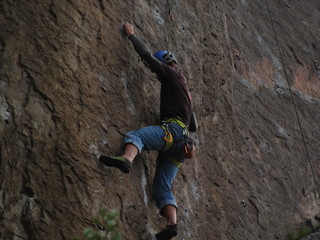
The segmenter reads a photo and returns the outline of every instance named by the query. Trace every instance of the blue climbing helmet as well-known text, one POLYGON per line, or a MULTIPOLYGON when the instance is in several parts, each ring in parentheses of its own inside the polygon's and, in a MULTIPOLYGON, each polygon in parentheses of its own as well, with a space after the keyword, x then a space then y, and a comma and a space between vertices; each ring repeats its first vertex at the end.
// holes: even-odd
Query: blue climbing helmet
POLYGON ((177 63, 177 62, 174 56, 171 52, 164 50, 156 52, 153 56, 163 63, 166 63, 167 64, 173 61, 176 63, 177 63))

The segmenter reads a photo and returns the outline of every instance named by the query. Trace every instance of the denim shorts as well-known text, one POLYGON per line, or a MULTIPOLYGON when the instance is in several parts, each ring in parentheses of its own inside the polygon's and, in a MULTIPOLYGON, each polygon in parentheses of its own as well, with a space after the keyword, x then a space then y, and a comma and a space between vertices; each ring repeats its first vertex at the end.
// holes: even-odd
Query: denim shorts
POLYGON ((153 197, 161 214, 164 207, 168 205, 174 205, 177 209, 177 204, 171 190, 173 181, 177 173, 179 167, 175 163, 170 160, 170 158, 174 158, 177 162, 185 162, 181 150, 183 146, 183 141, 184 137, 183 128, 177 124, 173 123, 167 123, 168 127, 173 136, 174 141, 172 147, 167 151, 163 153, 161 151, 166 143, 164 139, 165 133, 161 126, 150 126, 142 128, 138 130, 132 131, 127 133, 125 137, 125 143, 130 143, 134 145, 138 148, 140 154, 142 150, 155 150, 159 152, 157 159, 156 167, 156 171, 153 182, 153 197), (164 153, 169 158, 163 156, 164 153))

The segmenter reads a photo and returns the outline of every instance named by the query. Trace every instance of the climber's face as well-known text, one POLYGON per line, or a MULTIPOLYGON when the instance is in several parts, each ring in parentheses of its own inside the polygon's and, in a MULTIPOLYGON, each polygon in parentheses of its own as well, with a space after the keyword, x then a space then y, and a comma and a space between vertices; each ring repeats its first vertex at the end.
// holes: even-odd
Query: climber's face
POLYGON ((177 66, 175 62, 173 61, 167 64, 176 70, 177 68, 177 66))

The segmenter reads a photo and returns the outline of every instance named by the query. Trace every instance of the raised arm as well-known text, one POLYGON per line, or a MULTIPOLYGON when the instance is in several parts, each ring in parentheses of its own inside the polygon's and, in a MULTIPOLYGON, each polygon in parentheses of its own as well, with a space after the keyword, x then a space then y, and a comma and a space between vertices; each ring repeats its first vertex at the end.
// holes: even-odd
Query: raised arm
POLYGON ((141 40, 134 34, 134 30, 133 25, 128 23, 124 23, 124 31, 127 36, 132 43, 134 47, 134 48, 143 61, 148 65, 152 72, 156 72, 160 71, 162 63, 157 59, 154 57, 153 56, 149 50, 141 40))

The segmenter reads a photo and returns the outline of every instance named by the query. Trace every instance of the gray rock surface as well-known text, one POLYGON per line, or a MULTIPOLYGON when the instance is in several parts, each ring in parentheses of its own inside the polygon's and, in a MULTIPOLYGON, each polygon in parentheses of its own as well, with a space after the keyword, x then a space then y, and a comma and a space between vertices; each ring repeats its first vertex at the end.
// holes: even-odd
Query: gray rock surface
POLYGON ((313 233, 308 236, 301 239, 302 240, 319 240, 320 238, 320 234, 318 231, 317 233, 313 233))
POLYGON ((136 160, 131 174, 125 175, 115 169, 104 168, 97 161, 99 154, 113 154, 121 152, 122 137, 127 131, 156 123, 158 119, 159 84, 152 73, 146 68, 120 31, 122 21, 131 21, 136 27, 136 32, 153 51, 167 48, 174 52, 180 63, 180 69, 188 78, 200 127, 195 137, 199 140, 197 159, 188 160, 182 167, 174 183, 174 190, 179 206, 179 236, 175 239, 256 240, 283 239, 287 231, 293 229, 302 221, 320 212, 320 203, 315 181, 320 182, 319 148, 320 144, 320 76, 313 60, 320 60, 320 4, 318 0, 268 1, 284 62, 283 66, 265 1, 178 1, 131 1, 83 0, 53 1, 2 0, 0 4, 0 189, 0 238, 17 240, 70 239, 80 235, 83 228, 89 226, 100 207, 120 210, 119 225, 124 239, 149 239, 165 224, 154 205, 151 194, 152 179, 155 169, 155 152, 142 153, 136 160), (288 85, 286 73, 291 87, 310 158, 309 162, 288 85), (168 17, 169 9, 173 14, 173 18, 168 17))

